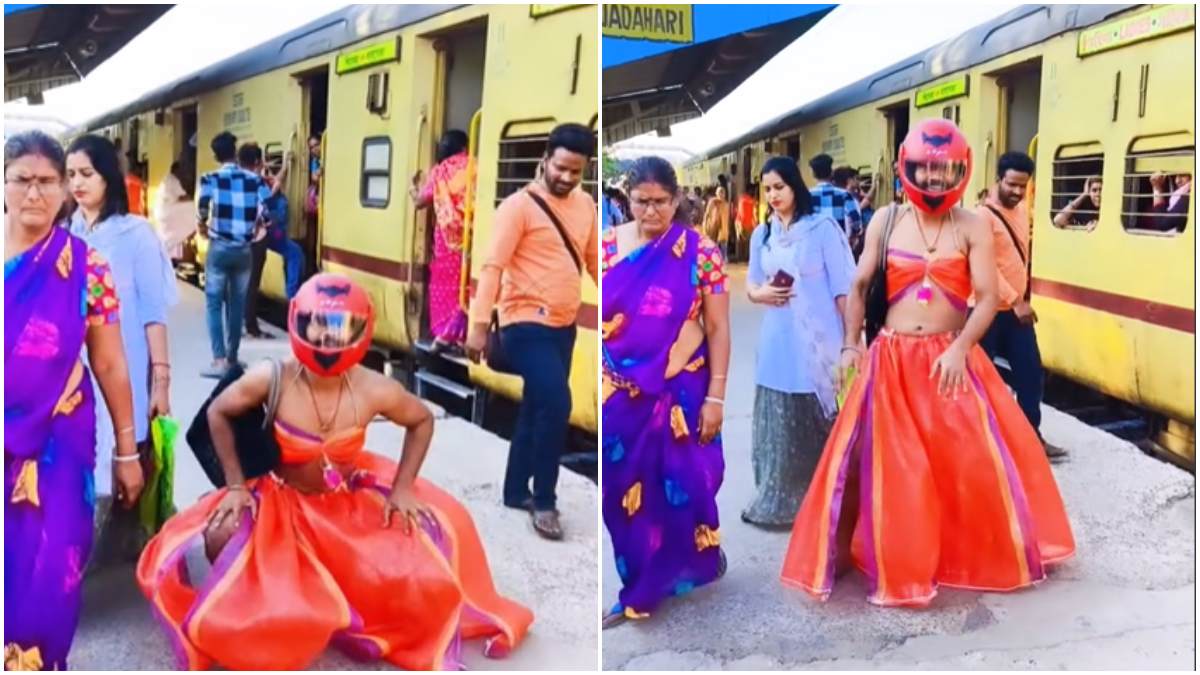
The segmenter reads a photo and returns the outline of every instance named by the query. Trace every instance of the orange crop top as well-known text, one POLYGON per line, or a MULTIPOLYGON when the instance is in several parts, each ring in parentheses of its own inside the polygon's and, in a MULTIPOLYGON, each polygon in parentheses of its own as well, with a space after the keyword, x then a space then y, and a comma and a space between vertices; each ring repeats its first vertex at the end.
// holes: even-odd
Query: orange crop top
MULTIPOLYGON (((349 390, 355 424, 354 426, 334 433, 329 437, 324 439, 277 418, 274 425, 275 435, 280 447, 281 464, 302 465, 323 458, 338 464, 353 464, 365 446, 366 428, 358 424, 359 417, 356 398, 347 377, 343 382, 349 390)), ((299 379, 299 371, 294 379, 299 379)))
POLYGON ((893 304, 909 294, 915 291, 919 302, 932 299, 932 291, 935 286, 957 310, 968 312, 968 300, 973 290, 967 257, 961 254, 929 260, 919 255, 899 249, 888 248, 887 270, 888 304, 893 304), (927 278, 929 283, 923 283, 927 278))
POLYGON ((334 463, 341 464, 353 464, 365 446, 366 428, 355 426, 332 434, 329 438, 323 439, 286 423, 278 419, 275 423, 275 434, 280 447, 282 464, 301 465, 323 457, 334 463))

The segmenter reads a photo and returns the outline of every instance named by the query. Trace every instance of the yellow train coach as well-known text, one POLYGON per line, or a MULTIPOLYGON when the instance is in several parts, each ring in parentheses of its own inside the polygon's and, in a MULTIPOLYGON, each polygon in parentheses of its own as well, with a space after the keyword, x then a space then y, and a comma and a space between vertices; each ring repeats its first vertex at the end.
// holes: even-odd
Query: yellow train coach
POLYGON ((1034 187, 1028 201, 1033 224, 1033 303, 1040 318, 1038 333, 1043 360, 1048 370, 1149 412, 1158 443, 1194 467, 1195 387, 1195 226, 1189 185, 1195 172, 1195 5, 1025 5, 761 126, 707 154, 696 176, 726 170, 738 191, 748 189, 764 154, 790 155, 807 171, 807 160, 820 152, 833 156, 836 163, 883 177, 876 204, 889 203, 894 194, 893 161, 911 122, 932 117, 952 118, 975 148, 976 165, 966 203, 995 180, 996 158, 1007 150, 1027 151, 1037 159, 1034 187), (1103 185, 1100 206, 1088 218, 1055 218, 1096 179, 1103 185))
MULTIPOLYGON (((145 166, 153 204, 157 187, 176 159, 195 168, 193 177, 218 167, 207 146, 212 137, 225 130, 263 147, 268 161, 280 161, 289 148, 293 157, 288 184, 290 237, 302 244, 308 261, 355 278, 369 291, 378 313, 376 344, 410 372, 418 389, 462 400, 478 423, 487 412, 489 390, 511 400, 520 399, 520 380, 467 362, 431 353, 425 287, 433 237, 432 212, 418 211, 408 193, 415 174, 432 166, 437 138, 446 129, 468 129, 476 179, 469 201, 460 302, 466 308, 491 234, 492 217, 499 202, 534 178, 550 128, 561 122, 598 124, 596 6, 578 5, 357 5, 348 7, 172 83, 90 123, 89 127, 123 139, 126 148, 145 166), (315 217, 304 208, 310 177, 308 139, 321 145, 320 198, 315 217)), ((573 426, 594 439, 597 428, 597 288, 586 278, 571 377, 573 426)), ((284 299, 281 259, 271 252, 263 274, 263 294, 284 299)), ((596 197, 595 166, 585 180, 585 187, 596 197)))

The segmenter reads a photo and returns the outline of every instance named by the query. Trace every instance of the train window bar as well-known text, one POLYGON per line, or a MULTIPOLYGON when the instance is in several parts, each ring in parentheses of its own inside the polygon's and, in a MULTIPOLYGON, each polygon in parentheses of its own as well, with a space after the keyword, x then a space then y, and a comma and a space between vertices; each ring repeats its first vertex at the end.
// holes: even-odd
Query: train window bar
POLYGON ((1195 154, 1194 143, 1172 147, 1164 147, 1167 143, 1191 140, 1187 134, 1166 134, 1136 139, 1132 142, 1124 163, 1121 222, 1126 232, 1137 235, 1166 236, 1178 236, 1186 229, 1191 211, 1191 183, 1194 177, 1195 154))

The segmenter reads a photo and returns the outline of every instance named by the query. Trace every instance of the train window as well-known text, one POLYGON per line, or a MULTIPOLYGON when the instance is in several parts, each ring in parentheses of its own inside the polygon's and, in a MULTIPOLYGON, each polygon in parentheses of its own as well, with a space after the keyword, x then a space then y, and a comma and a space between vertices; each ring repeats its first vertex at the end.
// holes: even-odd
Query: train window
POLYGON ((516 193, 537 177, 548 139, 548 132, 536 135, 528 135, 508 137, 500 139, 499 167, 495 200, 497 205, 510 195, 516 193))
POLYGON ((364 139, 363 144, 360 185, 360 205, 370 208, 387 208, 390 198, 391 141, 389 137, 372 137, 364 139))
POLYGON ((586 171, 582 181, 582 188, 591 195, 594 201, 599 201, 599 183, 598 178, 599 174, 598 157, 599 153, 597 151, 597 156, 593 156, 586 171))
POLYGON ((582 185, 583 189, 591 195, 594 201, 599 202, 599 185, 600 167, 599 163, 600 159, 599 140, 597 129, 598 116, 592 119, 589 125, 593 132, 593 146, 596 150, 591 159, 587 170, 583 178, 582 185))
POLYGON ((1168 236, 1178 235, 1186 229, 1190 208, 1190 198, 1195 156, 1194 139, 1190 133, 1176 133, 1137 138, 1131 144, 1125 162, 1124 190, 1122 208, 1122 222, 1126 231, 1137 234, 1168 236))
MULTIPOLYGON (((530 122, 516 122, 510 123, 500 141, 499 166, 495 202, 498 206, 506 197, 517 192, 526 185, 540 177, 540 168, 553 122, 545 122, 543 131, 533 133, 531 126, 542 126, 540 119, 530 122), (515 129, 519 132, 527 130, 531 133, 508 136, 515 129)), ((598 201, 599 195, 598 183, 599 169, 598 151, 593 157, 586 170, 582 182, 582 187, 592 195, 593 199, 598 201)), ((593 139, 598 139, 593 122, 593 139)))
POLYGON ((1099 220, 1102 193, 1103 149, 1101 145, 1093 142, 1060 146, 1055 154, 1051 187, 1050 215, 1054 225, 1062 229, 1090 231, 1095 228, 1099 220))

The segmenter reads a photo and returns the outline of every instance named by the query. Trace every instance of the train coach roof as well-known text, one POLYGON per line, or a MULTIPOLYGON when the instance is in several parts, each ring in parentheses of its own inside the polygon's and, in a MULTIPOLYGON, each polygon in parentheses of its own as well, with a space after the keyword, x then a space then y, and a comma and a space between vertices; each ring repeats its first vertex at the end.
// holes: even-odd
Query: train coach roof
POLYGON ((142 112, 167 106, 179 100, 263 73, 333 51, 375 35, 395 30, 457 8, 463 5, 352 5, 314 20, 302 26, 158 88, 125 105, 88 120, 82 126, 89 129, 110 125, 142 112))
POLYGON ((994 19, 979 25, 956 37, 895 63, 856 82, 759 125, 751 130, 704 153, 700 159, 707 159, 730 152, 742 146, 794 128, 812 120, 830 116, 895 94, 1038 43, 1060 34, 1098 23, 1139 5, 1022 5, 994 19))

